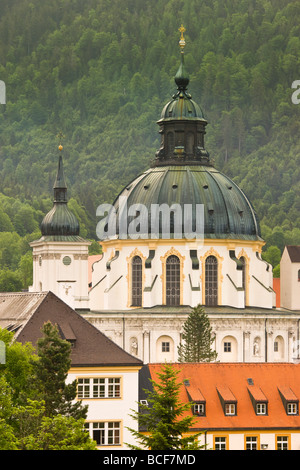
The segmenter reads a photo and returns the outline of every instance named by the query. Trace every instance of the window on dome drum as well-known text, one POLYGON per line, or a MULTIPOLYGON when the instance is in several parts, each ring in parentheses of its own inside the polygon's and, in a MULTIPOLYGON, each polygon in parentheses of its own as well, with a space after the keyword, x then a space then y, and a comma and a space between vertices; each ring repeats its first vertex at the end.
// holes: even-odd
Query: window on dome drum
POLYGON ((162 342, 162 352, 170 352, 170 343, 168 342, 162 342))
POLYGON ((121 438, 120 440, 121 433, 121 423, 118 421, 110 421, 106 422, 91 422, 85 423, 85 429, 89 431, 91 437, 96 443, 98 445, 108 446, 109 445, 121 445, 121 438))
POLYGON ((214 306, 218 305, 218 262, 216 256, 207 256, 205 263, 205 306, 214 306))
POLYGON ((175 145, 174 136, 173 132, 168 132, 167 136, 168 156, 173 155, 175 145))
POLYGON ((167 258, 166 263, 166 305, 171 306, 176 306, 180 305, 180 261, 178 257, 174 255, 172 255, 167 258))
POLYGON ((131 305, 134 306, 138 306, 136 307, 142 306, 142 261, 140 257, 138 256, 134 256, 132 260, 132 298, 131 305))
POLYGON ((224 352, 231 352, 231 342, 224 342, 224 352))

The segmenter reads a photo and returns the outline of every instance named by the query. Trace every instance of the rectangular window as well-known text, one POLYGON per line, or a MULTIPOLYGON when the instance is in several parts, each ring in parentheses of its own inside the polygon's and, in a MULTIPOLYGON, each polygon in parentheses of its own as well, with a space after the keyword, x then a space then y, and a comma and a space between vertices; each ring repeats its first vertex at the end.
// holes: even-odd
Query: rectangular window
POLYGON ((170 343, 168 342, 162 342, 162 352, 170 352, 170 343))
POLYGON ((121 398, 121 378, 79 378, 77 388, 77 395, 78 399, 91 398, 121 398))
POLYGON ((291 402, 287 403, 287 414, 290 415, 297 415, 298 413, 298 404, 296 403, 291 402))
POLYGON ((205 414, 205 403, 195 403, 193 406, 193 413, 196 415, 204 416, 205 414))
POLYGON ((224 352, 231 352, 231 342, 224 342, 224 352))
POLYGON ((95 441, 98 446, 120 445, 121 441, 120 437, 121 435, 121 423, 118 421, 114 421, 110 422, 100 422, 86 423, 85 428, 89 431, 91 438, 95 441))
POLYGON ((236 413, 236 404, 234 403, 226 403, 225 406, 225 415, 235 415, 236 413))
POLYGON ((227 448, 226 441, 226 437, 215 437, 215 450, 226 450, 227 448))
POLYGON ((246 439, 246 450, 257 450, 257 437, 255 436, 247 436, 246 439))
POLYGON ((267 404, 262 402, 258 402, 257 404, 256 402, 256 414, 259 415, 266 415, 267 413, 267 404))
POLYGON ((277 436, 277 450, 288 450, 288 443, 289 441, 288 436, 277 436))

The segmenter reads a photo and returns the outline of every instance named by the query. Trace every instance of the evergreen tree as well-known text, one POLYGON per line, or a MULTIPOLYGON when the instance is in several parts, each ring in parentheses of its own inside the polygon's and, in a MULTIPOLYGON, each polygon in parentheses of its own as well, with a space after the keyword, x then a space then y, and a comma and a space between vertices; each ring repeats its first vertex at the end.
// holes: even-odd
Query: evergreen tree
POLYGON ((183 437, 185 433, 189 432, 193 422, 193 416, 182 416, 185 412, 190 410, 190 404, 180 403, 179 396, 181 384, 177 380, 178 371, 174 370, 173 365, 165 364, 162 368, 162 372, 158 374, 159 381, 150 380, 154 390, 145 390, 149 406, 140 404, 140 412, 134 411, 133 418, 138 421, 140 429, 145 429, 145 433, 142 431, 137 431, 131 428, 128 428, 135 438, 141 447, 129 445, 130 448, 137 450, 147 449, 156 450, 168 450, 172 449, 176 450, 199 449, 204 447, 198 444, 198 437, 200 433, 183 437))
POLYGON ((39 392, 39 398, 45 402, 45 416, 49 417, 53 417, 59 414, 72 417, 76 419, 86 418, 87 412, 87 406, 83 407, 80 401, 75 402, 77 385, 76 380, 70 384, 66 384, 66 380, 71 363, 70 352, 71 354, 71 346, 68 341, 61 339, 57 326, 51 324, 51 322, 46 322, 43 327, 44 337, 39 339, 37 343, 37 349, 39 360, 34 362, 34 378, 33 380, 34 386, 39 392))
POLYGON ((178 347, 178 358, 179 362, 210 362, 216 360, 218 354, 210 348, 214 340, 212 335, 212 331, 208 317, 203 307, 199 305, 197 307, 193 308, 183 327, 182 342, 178 347))

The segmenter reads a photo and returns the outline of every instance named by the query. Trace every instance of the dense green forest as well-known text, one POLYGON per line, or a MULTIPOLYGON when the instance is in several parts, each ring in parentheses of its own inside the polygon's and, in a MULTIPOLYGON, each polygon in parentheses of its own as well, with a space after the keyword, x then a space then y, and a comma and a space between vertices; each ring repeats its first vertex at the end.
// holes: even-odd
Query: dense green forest
POLYGON ((208 121, 206 147, 218 168, 232 178, 245 192, 252 202, 260 219, 263 236, 266 240, 265 257, 277 267, 284 244, 300 244, 300 106, 292 102, 292 83, 300 78, 300 4, 297 0, 0 0, 0 79, 6 83, 6 105, 0 105, 0 290, 7 290, 8 277, 26 289, 30 267, 30 249, 27 242, 39 236, 39 224, 50 207, 58 157, 58 133, 63 132, 64 163, 71 208, 80 219, 83 237, 96 239, 96 209, 99 204, 113 201, 120 189, 149 165, 159 147, 158 120, 163 106, 175 91, 174 76, 179 65, 178 28, 182 22, 186 29, 185 64, 190 76, 189 91, 201 106, 208 121))

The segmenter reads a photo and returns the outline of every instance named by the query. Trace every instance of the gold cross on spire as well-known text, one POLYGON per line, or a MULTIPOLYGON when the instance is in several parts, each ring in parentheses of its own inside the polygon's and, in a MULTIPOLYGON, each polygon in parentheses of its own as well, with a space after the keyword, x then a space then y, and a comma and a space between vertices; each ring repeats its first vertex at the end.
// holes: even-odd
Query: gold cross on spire
POLYGON ((182 51, 182 53, 185 46, 185 40, 183 34, 186 30, 182 24, 180 28, 179 29, 180 34, 181 32, 180 42, 179 40, 179 45, 182 51))

